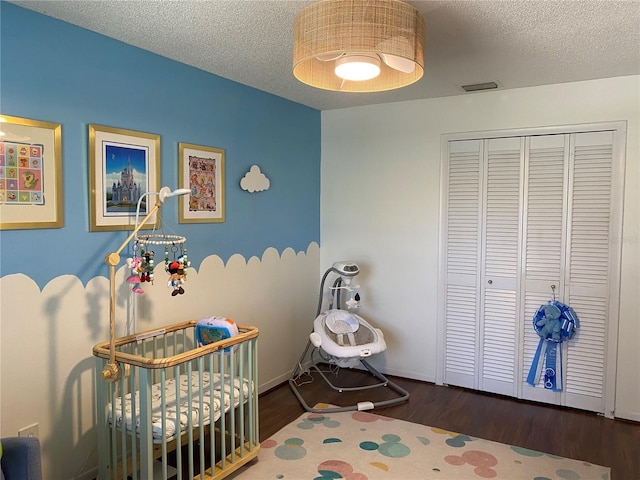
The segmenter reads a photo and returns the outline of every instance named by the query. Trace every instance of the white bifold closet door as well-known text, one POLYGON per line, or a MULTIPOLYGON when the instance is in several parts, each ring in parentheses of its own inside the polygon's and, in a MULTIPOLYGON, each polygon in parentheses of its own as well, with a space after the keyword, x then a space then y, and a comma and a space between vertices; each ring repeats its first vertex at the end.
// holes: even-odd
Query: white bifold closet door
POLYGON ((446 245, 445 356, 445 383, 515 396, 518 367, 518 286, 521 203, 522 140, 518 138, 509 139, 475 140, 450 142, 449 149, 446 245))
POLYGON ((441 264, 445 262, 444 269, 445 287, 443 291, 444 299, 444 325, 440 325, 444 335, 445 348, 441 352, 438 359, 444 367, 444 383, 471 388, 479 388, 478 372, 480 346, 479 335, 480 301, 479 286, 481 267, 480 246, 481 248, 482 202, 483 190, 481 180, 483 176, 484 163, 480 147, 482 142, 475 140, 450 142, 448 146, 448 161, 443 172, 446 176, 448 188, 444 191, 446 196, 444 201, 446 225, 443 232, 445 237, 440 254, 441 264))
POLYGON ((510 136, 468 140, 452 140, 445 143, 442 214, 440 315, 441 349, 437 382, 605 413, 605 392, 613 389, 611 374, 615 374, 615 335, 617 331, 617 302, 620 253, 613 239, 620 238, 621 192, 620 155, 615 154, 615 130, 545 135, 510 136), (563 346, 564 390, 556 393, 539 385, 529 386, 526 379, 539 340, 531 321, 539 306, 552 299, 554 293, 557 299, 572 306, 580 319, 580 331, 563 346))
POLYGON ((517 321, 519 308, 518 293, 520 265, 519 261, 521 230, 522 163, 523 139, 515 137, 491 139, 483 142, 486 167, 484 183, 485 187, 482 216, 484 220, 481 230, 483 242, 481 249, 481 278, 480 331, 482 346, 480 353, 481 370, 479 377, 481 390, 516 396, 516 380, 518 368, 518 338, 520 325, 517 321))

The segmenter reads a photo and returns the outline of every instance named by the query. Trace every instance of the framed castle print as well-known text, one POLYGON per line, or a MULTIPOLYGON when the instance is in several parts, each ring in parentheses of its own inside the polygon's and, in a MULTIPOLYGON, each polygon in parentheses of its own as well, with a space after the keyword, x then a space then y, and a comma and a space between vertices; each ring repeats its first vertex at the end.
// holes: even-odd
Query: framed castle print
MULTIPOLYGON (((137 216, 140 221, 152 209, 156 199, 150 194, 158 192, 160 188, 160 135, 91 124, 89 128, 90 224, 90 231, 131 230, 135 227, 137 216)), ((159 227, 159 217, 154 215, 143 228, 159 227)))
POLYGON ((217 148, 202 146, 185 143, 179 143, 178 153, 179 163, 179 187, 191 189, 191 195, 179 196, 179 223, 208 223, 225 221, 225 150, 217 148))
POLYGON ((61 124, 4 115, 0 115, 0 230, 62 228, 63 224, 62 153, 61 146, 61 124))

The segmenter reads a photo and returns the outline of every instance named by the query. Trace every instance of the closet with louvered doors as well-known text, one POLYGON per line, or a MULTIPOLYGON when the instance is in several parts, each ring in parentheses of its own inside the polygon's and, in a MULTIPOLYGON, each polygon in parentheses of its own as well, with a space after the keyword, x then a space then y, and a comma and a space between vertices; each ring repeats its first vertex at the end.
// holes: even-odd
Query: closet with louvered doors
POLYGON ((483 132, 484 137, 465 139, 462 134, 443 139, 439 306, 439 325, 437 383, 454 385, 526 399, 574 407, 612 415, 617 331, 625 125, 620 123, 547 129, 540 135, 535 131, 483 132), (563 343, 563 389, 559 393, 545 388, 541 381, 532 387, 526 380, 540 339, 532 326, 533 317, 540 306, 554 297, 575 309, 580 321, 580 328, 572 339, 563 343))

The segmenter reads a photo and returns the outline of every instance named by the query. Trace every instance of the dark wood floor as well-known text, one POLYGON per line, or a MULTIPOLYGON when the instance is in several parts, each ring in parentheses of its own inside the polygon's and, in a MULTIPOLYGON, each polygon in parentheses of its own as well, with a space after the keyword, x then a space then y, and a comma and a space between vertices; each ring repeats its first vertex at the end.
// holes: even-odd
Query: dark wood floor
MULTIPOLYGON (((410 400, 402 404, 375 410, 378 414, 473 436, 611 467, 613 480, 640 480, 640 423, 609 419, 583 411, 528 402, 454 387, 439 386, 429 383, 391 377, 389 378, 410 393, 410 400)), ((305 411, 292 392, 287 382, 260 396, 260 439, 265 440, 305 411)), ((316 377, 312 383, 301 386, 299 390, 309 405, 322 402, 344 405, 355 404, 359 400, 379 401, 393 396, 387 387, 358 393, 339 393, 329 389, 322 379, 316 377)), ((347 386, 362 380, 360 371, 342 369, 337 380, 332 380, 336 385, 347 386)))

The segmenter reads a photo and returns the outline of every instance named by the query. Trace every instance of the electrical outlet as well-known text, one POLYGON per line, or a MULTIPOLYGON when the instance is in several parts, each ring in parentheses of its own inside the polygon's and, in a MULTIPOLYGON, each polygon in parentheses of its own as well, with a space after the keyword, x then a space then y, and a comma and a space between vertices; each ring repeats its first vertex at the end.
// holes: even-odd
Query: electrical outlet
POLYGON ((18 436, 21 437, 32 437, 39 438, 39 426, 37 423, 23 428, 18 431, 18 436))

